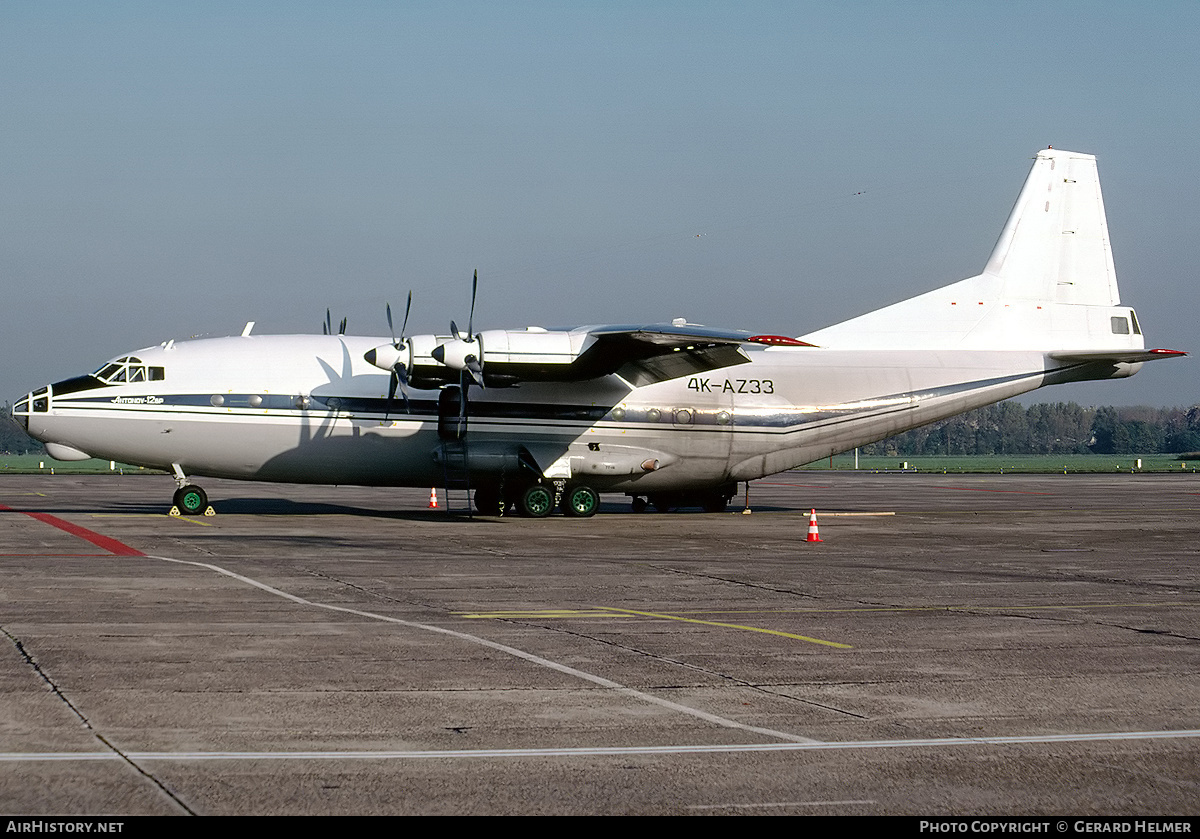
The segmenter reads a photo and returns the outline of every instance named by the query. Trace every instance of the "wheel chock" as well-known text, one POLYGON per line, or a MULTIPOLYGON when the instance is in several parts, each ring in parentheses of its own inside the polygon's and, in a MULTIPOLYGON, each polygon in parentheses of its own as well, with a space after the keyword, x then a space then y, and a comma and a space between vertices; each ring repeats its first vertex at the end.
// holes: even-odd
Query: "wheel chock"
POLYGON ((214 508, 210 505, 206 507, 203 515, 207 517, 212 517, 216 515, 214 508))
POLYGON ((169 511, 168 515, 174 517, 178 517, 182 515, 178 507, 174 505, 172 505, 169 511))

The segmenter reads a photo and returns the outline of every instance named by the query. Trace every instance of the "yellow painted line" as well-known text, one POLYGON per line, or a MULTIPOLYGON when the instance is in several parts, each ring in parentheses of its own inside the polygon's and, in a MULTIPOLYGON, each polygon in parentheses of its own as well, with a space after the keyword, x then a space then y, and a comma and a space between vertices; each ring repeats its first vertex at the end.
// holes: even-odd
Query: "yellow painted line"
MULTIPOLYGON (((701 620, 672 615, 606 607, 598 607, 590 610, 571 610, 567 609, 530 611, 503 611, 483 613, 453 613, 457 616, 473 619, 523 619, 541 619, 606 617, 610 618, 651 617, 769 634, 844 649, 853 649, 850 645, 843 644, 781 631, 735 624, 701 620)), ((785 614, 790 610, 780 610, 772 613, 785 614)), ((821 611, 819 610, 792 610, 796 611, 821 611)))
POLYGON ((455 616, 473 619, 499 619, 510 618, 545 619, 591 617, 628 617, 650 615, 680 619, 688 615, 768 615, 842 613, 880 613, 986 611, 1050 609, 1128 608, 1145 607, 1200 607, 1200 601, 1179 601, 1172 602, 1051 604, 1035 605, 1019 604, 996 606, 988 606, 964 604, 952 605, 899 607, 877 607, 729 610, 687 610, 678 612, 671 616, 627 610, 616 610, 604 607, 588 610, 575 610, 571 609, 479 612, 454 612, 455 616))
POLYGON ((775 630, 728 623, 701 620, 673 615, 618 609, 611 607, 599 607, 613 612, 686 622, 755 632, 774 635, 842 649, 853 649, 850 645, 775 630))
POLYGON ((950 611, 967 610, 1021 610, 1044 609, 1073 609, 1151 607, 1162 606, 1200 606, 1198 602, 1168 602, 1164 603, 1095 603, 1073 604, 1041 605, 987 606, 956 606, 946 607, 950 611))
POLYGON ((865 607, 820 609, 816 608, 807 609, 715 610, 696 610, 680 611, 680 615, 707 614, 725 614, 729 615, 823 613, 856 613, 889 612, 968 611, 1054 609, 1123 608, 1141 607, 1180 606, 1200 606, 1200 601, 1188 602, 1174 602, 1130 603, 1093 603, 1071 604, 983 606, 966 604, 952 605, 900 607, 865 607))
POLYGON ((452 613, 458 616, 473 619, 499 619, 508 618, 543 619, 593 617, 633 617, 629 615, 615 615, 610 612, 601 610, 580 610, 559 609, 553 610, 500 611, 484 613, 452 613))
POLYGON ((146 513, 142 514, 91 514, 91 518, 129 518, 140 517, 165 518, 184 521, 203 526, 212 526, 212 523, 185 516, 171 516, 167 514, 161 514, 146 513))

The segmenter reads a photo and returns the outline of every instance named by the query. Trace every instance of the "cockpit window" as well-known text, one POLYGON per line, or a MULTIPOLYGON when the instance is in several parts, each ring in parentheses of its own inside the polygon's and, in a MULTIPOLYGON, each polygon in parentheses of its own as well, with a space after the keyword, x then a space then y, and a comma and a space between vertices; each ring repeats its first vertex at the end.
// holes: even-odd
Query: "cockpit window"
POLYGON ((105 365, 93 374, 96 378, 109 384, 132 383, 147 381, 161 381, 165 379, 165 371, 163 367, 145 365, 139 358, 132 356, 127 356, 115 360, 105 365))

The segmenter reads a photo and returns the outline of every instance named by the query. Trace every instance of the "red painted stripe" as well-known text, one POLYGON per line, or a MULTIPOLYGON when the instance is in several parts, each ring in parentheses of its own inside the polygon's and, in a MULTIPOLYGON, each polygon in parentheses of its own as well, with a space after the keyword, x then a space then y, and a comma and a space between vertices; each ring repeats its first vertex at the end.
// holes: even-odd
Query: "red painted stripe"
POLYGON ((91 558, 108 556, 110 554, 88 553, 90 554, 73 553, 67 554, 57 553, 42 553, 30 554, 8 553, 0 553, 0 557, 7 558, 26 558, 30 557, 47 558, 80 558, 91 557, 91 558))
POLYGON ((67 521, 51 514, 22 511, 0 504, 0 511, 13 512, 18 512, 85 540, 107 551, 111 554, 121 556, 145 556, 144 553, 126 545, 119 541, 67 521))

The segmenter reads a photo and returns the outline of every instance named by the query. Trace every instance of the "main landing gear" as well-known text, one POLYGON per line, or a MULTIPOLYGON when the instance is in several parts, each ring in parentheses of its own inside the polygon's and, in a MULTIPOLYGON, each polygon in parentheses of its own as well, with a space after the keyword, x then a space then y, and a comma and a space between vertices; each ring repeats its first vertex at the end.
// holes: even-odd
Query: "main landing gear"
POLYGON ((551 515, 557 506, 568 517, 585 518, 595 515, 600 505, 600 495, 591 487, 581 484, 568 484, 564 481, 558 480, 546 483, 535 483, 519 488, 504 488, 495 486, 481 487, 476 490, 474 498, 476 509, 484 515, 504 515, 514 508, 520 516, 540 518, 551 515))

